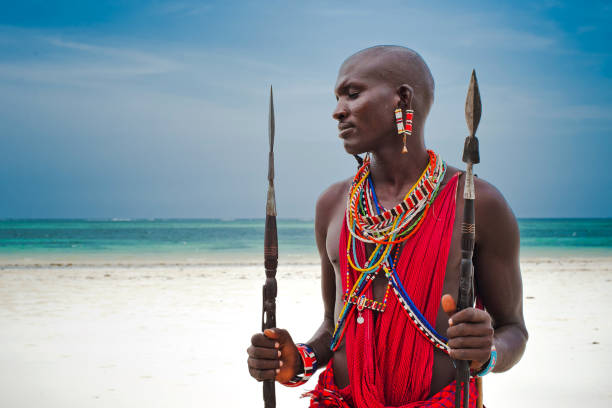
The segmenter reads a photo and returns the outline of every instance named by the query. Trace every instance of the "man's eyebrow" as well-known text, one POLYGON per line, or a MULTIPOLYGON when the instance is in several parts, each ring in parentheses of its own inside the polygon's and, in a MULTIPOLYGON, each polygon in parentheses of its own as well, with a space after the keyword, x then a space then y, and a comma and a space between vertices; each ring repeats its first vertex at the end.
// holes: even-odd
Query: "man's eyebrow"
POLYGON ((346 80, 344 80, 334 88, 334 93, 338 94, 339 93, 345 92, 347 87, 348 87, 348 81, 346 80))
POLYGON ((363 85, 357 81, 348 79, 343 81, 337 86, 336 86, 334 90, 335 94, 346 93, 347 93, 348 89, 352 87, 358 87, 362 89, 363 85))

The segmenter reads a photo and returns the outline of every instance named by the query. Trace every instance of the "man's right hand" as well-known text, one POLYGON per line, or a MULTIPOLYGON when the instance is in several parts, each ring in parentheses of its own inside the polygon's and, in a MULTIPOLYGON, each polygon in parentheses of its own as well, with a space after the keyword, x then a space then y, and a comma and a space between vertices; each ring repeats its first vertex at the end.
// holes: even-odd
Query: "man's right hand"
POLYGON ((281 383, 286 383, 303 371, 302 360, 296 347, 290 335, 286 330, 277 328, 273 329, 267 329, 262 333, 258 333, 252 336, 251 345, 247 348, 249 373, 252 377, 259 381, 274 379, 281 383))

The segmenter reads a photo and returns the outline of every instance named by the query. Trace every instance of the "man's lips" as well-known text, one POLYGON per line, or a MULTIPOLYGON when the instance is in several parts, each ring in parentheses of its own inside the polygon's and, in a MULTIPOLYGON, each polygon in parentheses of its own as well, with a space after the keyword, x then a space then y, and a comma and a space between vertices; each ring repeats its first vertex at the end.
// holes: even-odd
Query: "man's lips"
POLYGON ((345 138, 354 128, 354 126, 350 124, 344 123, 339 123, 338 126, 339 131, 340 129, 339 136, 341 138, 345 138))

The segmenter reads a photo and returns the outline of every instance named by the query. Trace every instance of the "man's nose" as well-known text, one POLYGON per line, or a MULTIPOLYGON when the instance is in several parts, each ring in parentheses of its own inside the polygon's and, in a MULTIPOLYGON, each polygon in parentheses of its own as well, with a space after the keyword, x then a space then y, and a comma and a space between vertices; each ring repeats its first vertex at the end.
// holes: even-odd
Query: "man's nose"
POLYGON ((341 121, 347 117, 348 115, 348 110, 347 110, 345 105, 342 101, 338 101, 336 108, 332 114, 333 118, 339 121, 341 121))

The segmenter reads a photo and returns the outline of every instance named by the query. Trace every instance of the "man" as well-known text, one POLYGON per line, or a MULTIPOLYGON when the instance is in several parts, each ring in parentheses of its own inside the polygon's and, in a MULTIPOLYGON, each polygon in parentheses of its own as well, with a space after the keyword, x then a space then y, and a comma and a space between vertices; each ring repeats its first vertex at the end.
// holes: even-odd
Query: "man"
MULTIPOLYGON (((434 152, 426 150, 424 142, 425 121, 433 102, 434 82, 428 67, 417 52, 399 46, 378 46, 363 50, 349 57, 341 66, 335 89, 338 103, 332 117, 336 119, 345 150, 354 155, 368 153, 356 177, 332 185, 321 196, 316 205, 315 234, 322 265, 322 289, 325 312, 323 323, 307 343, 296 346, 286 330, 276 329, 253 335, 248 351, 249 373, 258 380, 275 379, 282 384, 297 385, 312 371, 311 366, 327 367, 312 395, 311 406, 366 407, 405 406, 447 406, 455 375, 452 359, 469 360, 473 373, 502 372, 512 367, 522 357, 527 339, 522 308, 522 285, 519 264, 519 233, 515 217, 501 194, 483 179, 475 179, 476 199, 475 204, 476 230, 474 259, 476 295, 484 308, 468 308, 456 313, 453 299, 443 294, 457 295, 461 256, 460 248, 464 177, 458 169, 446 165, 434 152), (396 117, 399 128, 413 130, 403 141, 396 128, 396 117)), ((471 381, 470 405, 475 404, 477 390, 471 381)))

